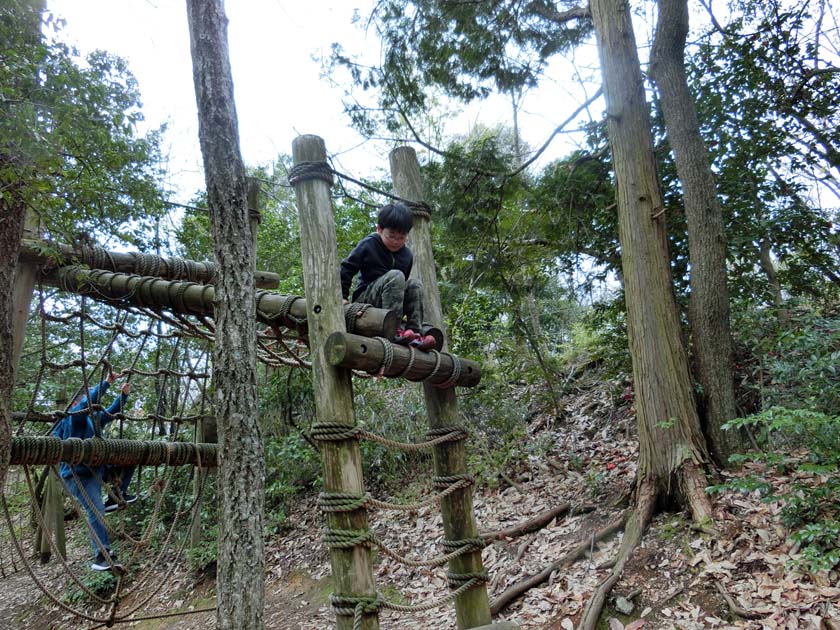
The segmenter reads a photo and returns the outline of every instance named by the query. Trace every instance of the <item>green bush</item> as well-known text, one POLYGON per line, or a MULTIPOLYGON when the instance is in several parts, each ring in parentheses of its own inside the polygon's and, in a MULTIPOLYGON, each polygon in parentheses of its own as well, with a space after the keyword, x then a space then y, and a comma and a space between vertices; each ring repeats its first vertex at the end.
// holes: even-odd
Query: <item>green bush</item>
POLYGON ((790 531, 790 538, 800 545, 801 564, 814 571, 831 569, 840 563, 840 432, 840 417, 812 411, 774 407, 764 412, 728 422, 723 428, 730 430, 746 428, 754 432, 761 451, 732 457, 735 462, 753 461, 767 464, 782 472, 791 472, 791 483, 785 492, 775 494, 770 483, 756 475, 739 478, 714 489, 725 488, 748 492, 757 491, 768 501, 780 501, 782 505, 780 516, 782 522, 790 531), (797 448, 806 449, 804 457, 791 457, 788 453, 797 448))

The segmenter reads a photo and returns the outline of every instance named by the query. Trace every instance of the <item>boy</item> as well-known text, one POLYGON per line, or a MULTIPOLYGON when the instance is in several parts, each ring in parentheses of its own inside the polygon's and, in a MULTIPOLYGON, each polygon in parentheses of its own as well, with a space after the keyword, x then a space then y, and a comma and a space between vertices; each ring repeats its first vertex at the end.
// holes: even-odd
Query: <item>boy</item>
POLYGON ((413 217, 410 209, 401 203, 383 205, 377 216, 376 232, 365 237, 341 263, 340 270, 343 300, 347 303, 350 288, 355 274, 360 273, 358 285, 352 296, 352 301, 370 304, 376 307, 395 311, 400 322, 394 342, 404 345, 410 345, 424 351, 435 347, 435 338, 431 335, 424 335, 420 332, 424 317, 422 297, 422 283, 418 280, 409 278, 413 262, 413 254, 405 244, 407 236, 413 225, 413 217), (407 322, 402 323, 404 314, 407 322))
MULTIPOLYGON (((134 471, 134 467, 80 465, 72 467, 63 461, 60 466, 60 475, 68 491, 74 495, 86 511, 91 530, 90 540, 95 556, 90 568, 96 571, 109 571, 112 567, 121 568, 114 553, 110 550, 110 540, 102 518, 103 514, 117 509, 121 504, 110 497, 104 503, 102 497, 102 481, 118 480, 122 503, 133 503, 137 496, 127 494, 127 490, 134 471), (108 553, 109 558, 103 554, 101 549, 108 553)), ((90 412, 89 407, 98 403, 109 387, 119 376, 111 371, 107 378, 90 390, 90 400, 84 396, 68 411, 69 415, 60 421, 52 434, 63 439, 75 438, 86 439, 94 437, 94 416, 98 416, 102 428, 113 419, 113 415, 124 410, 130 390, 130 383, 123 383, 120 394, 106 410, 90 412)))

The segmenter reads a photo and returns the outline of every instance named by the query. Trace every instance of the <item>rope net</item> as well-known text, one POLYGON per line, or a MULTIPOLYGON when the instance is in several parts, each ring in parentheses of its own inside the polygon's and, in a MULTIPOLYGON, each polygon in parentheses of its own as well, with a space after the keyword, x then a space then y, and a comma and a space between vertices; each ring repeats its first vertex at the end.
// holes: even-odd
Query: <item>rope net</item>
MULTIPOLYGON (((0 494, 0 579, 22 571, 28 574, 53 607, 82 621, 85 627, 94 628, 173 615, 171 611, 153 609, 158 596, 184 558, 187 545, 199 534, 199 517, 205 495, 212 491, 201 448, 195 448, 197 465, 183 467, 166 455, 161 466, 137 466, 128 485, 110 477, 120 467, 12 465, 0 494), (110 569, 97 574, 90 572, 94 555, 110 569), (110 542, 109 551, 97 527, 102 529, 110 542)), ((167 453, 175 450, 168 443, 195 443, 210 416, 207 390, 211 367, 212 322, 144 308, 114 309, 85 297, 39 288, 21 359, 13 400, 15 436, 48 436, 69 416, 87 415, 92 421, 95 437, 123 439, 126 461, 135 460, 139 441, 160 445, 167 453), (121 377, 99 400, 90 396, 113 370, 121 377), (120 394, 123 382, 132 385, 126 402, 120 394)), ((93 440, 92 446, 104 449, 108 443, 93 440)))

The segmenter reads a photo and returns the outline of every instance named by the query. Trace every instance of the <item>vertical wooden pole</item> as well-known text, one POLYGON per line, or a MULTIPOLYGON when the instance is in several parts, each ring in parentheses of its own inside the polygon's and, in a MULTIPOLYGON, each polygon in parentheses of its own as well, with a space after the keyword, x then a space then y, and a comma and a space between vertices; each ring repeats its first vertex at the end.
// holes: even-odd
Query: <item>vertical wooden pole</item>
MULTIPOLYGON (((17 374, 21 354, 33 295, 37 269, 37 265, 18 262, 13 293, 13 322, 12 326, 13 342, 13 374, 17 374)), ((28 211, 25 218, 23 233, 23 237, 27 239, 37 239, 40 235, 39 219, 32 211, 28 211)))
POLYGON ((247 204, 254 251, 254 255, 252 259, 253 265, 254 272, 257 266, 257 241, 259 224, 261 223, 261 216, 259 200, 260 188, 260 184, 257 178, 248 176, 246 180, 247 192, 247 204))
MULTIPOLYGON (((429 323, 441 329, 446 337, 431 241, 431 224, 429 218, 415 215, 414 226, 407 241, 414 254, 413 277, 420 279, 424 286, 425 315, 429 323)), ((447 540, 463 540, 478 537, 474 515, 471 488, 467 487, 454 492, 441 500, 444 531, 447 540)), ((401 198, 421 203, 423 194, 419 163, 414 148, 403 146, 390 152, 390 166, 394 190, 401 198)), ((429 424, 432 429, 459 425, 459 412, 454 388, 438 389, 427 383, 423 384, 429 424)), ((477 627, 491 623, 491 618, 486 585, 482 584, 470 589, 455 600, 458 627, 462 629, 477 627)), ((436 477, 465 475, 467 471, 464 441, 456 441, 442 444, 434 448, 434 464, 436 477)), ((472 551, 449 562, 450 573, 455 574, 482 573, 484 569, 480 551, 472 551)))
MULTIPOLYGON (((300 219, 300 234, 310 346, 312 350, 312 371, 316 412, 319 423, 355 424, 351 375, 348 370, 331 366, 324 356, 324 345, 329 335, 336 331, 346 332, 341 295, 335 228, 330 192, 330 183, 316 178, 296 182, 295 189, 300 219)), ((321 442, 325 493, 364 494, 360 447, 357 439, 321 442)), ((330 549, 334 594, 340 597, 375 597, 375 590, 370 549, 357 545, 350 549, 330 549)), ((294 164, 311 163, 326 165, 326 150, 322 138, 312 135, 304 135, 295 139, 292 147, 294 164)), ((363 508, 350 512, 332 512, 326 517, 330 530, 368 530, 367 512, 363 508)), ((364 615, 363 630, 379 630, 378 615, 364 615)), ((336 623, 339 630, 353 630, 353 617, 339 616, 336 623)))

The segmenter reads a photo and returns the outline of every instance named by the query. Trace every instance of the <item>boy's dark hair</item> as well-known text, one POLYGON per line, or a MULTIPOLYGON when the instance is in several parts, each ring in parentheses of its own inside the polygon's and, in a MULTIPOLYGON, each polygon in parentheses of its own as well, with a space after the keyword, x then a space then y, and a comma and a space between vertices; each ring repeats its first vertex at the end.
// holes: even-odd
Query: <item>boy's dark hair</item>
POLYGON ((384 205, 380 210, 377 217, 377 225, 383 229, 387 228, 408 234, 413 226, 413 215, 410 209, 404 203, 396 203, 384 205))

